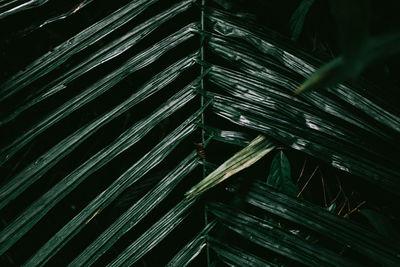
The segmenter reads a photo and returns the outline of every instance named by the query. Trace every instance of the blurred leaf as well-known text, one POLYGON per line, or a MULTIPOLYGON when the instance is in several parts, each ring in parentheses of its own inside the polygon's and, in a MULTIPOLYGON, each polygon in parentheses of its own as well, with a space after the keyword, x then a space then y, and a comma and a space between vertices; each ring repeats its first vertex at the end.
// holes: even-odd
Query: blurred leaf
POLYGON ((395 33, 385 34, 369 39, 367 45, 366 43, 366 48, 363 55, 362 55, 365 59, 366 63, 368 64, 375 60, 386 58, 390 56, 394 55, 400 52, 400 31, 395 33))
POLYGON ((343 0, 335 0, 331 2, 332 12, 336 22, 336 26, 338 34, 338 37, 343 56, 346 58, 358 57, 359 49, 365 44, 369 37, 368 29, 369 27, 370 0, 355 0, 351 1, 343 0))
POLYGON ((373 210, 369 209, 362 209, 358 211, 367 218, 371 225, 375 228, 377 232, 381 234, 385 237, 389 239, 398 241, 400 237, 400 235, 398 231, 389 218, 373 210))
POLYGON ((289 22, 289 25, 291 33, 291 39, 293 40, 297 40, 301 34, 304 23, 306 16, 308 13, 310 8, 314 2, 316 0, 303 0, 293 14, 289 22))
POLYGON ((341 56, 331 61, 324 65, 315 72, 295 90, 294 94, 299 94, 305 90, 312 89, 317 89, 336 85, 336 84, 350 80, 356 79, 359 75, 371 62, 391 56, 400 52, 400 32, 398 33, 388 34, 366 40, 351 56, 341 56))
POLYGON ((246 147, 241 150, 221 165, 196 185, 194 186, 185 194, 188 198, 196 196, 204 192, 220 183, 238 172, 250 166, 256 162, 264 156, 275 148, 274 144, 263 136, 259 135, 246 147))
POLYGON ((296 197, 298 193, 298 189, 291 179, 291 170, 289 161, 283 152, 284 151, 279 151, 274 157, 271 164, 269 176, 267 180, 267 185, 279 190, 289 195, 296 197))
POLYGON ((339 57, 324 65, 317 70, 304 82, 294 91, 294 94, 299 94, 306 90, 322 88, 334 85, 339 82, 344 81, 342 80, 347 80, 349 73, 344 72, 344 62, 343 57, 339 57))
POLYGON ((400 52, 400 33, 390 34, 372 38, 369 37, 368 26, 370 7, 370 1, 358 0, 352 1, 340 0, 332 1, 332 10, 335 17, 342 54, 343 55, 329 62, 321 67, 296 89, 294 93, 299 94, 305 90, 312 89, 317 89, 332 86, 345 81, 356 79, 360 74, 372 61, 384 58, 400 52))

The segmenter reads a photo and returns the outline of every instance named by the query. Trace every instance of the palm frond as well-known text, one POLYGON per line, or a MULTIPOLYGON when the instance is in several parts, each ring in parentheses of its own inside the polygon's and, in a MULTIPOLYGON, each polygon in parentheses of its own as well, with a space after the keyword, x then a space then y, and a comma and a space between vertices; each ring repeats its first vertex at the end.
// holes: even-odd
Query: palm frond
POLYGON ((195 151, 186 158, 173 170, 165 177, 150 191, 125 212, 122 216, 111 225, 107 231, 105 231, 70 264, 73 265, 79 265, 92 264, 109 248, 122 236, 137 224, 142 219, 151 212, 151 210, 164 200, 179 182, 189 173, 195 169, 198 164, 195 151))
MULTIPOLYGON (((279 5, 266 1, 220 0, 111 1, 106 3, 76 0, 58 6, 55 1, 19 1, 0 1, 0 22, 5 41, 0 41, 4 62, 11 62, 9 71, 1 73, 0 100, 0 210, 2 214, 0 230, 0 264, 31 266, 55 265, 166 266, 263 266, 322 265, 357 266, 372 262, 383 265, 398 265, 400 246, 396 239, 396 216, 387 216, 376 211, 376 196, 370 196, 372 204, 364 208, 366 201, 353 203, 358 189, 352 190, 349 198, 338 177, 342 175, 357 187, 378 190, 384 194, 384 200, 396 203, 400 190, 400 169, 394 156, 400 152, 400 112, 372 92, 370 85, 359 81, 340 84, 324 90, 293 94, 303 81, 323 65, 325 61, 311 55, 291 40, 267 28, 258 9, 279 5), (321 181, 324 207, 304 192, 318 169, 321 181), (338 196, 327 198, 330 187, 324 176, 330 170, 337 180, 338 196), (307 182, 303 182, 307 159, 318 163, 307 182), (294 175, 298 168, 294 155, 301 155, 306 159, 296 183, 294 175), (30 58, 18 57, 20 47, 33 50, 22 53, 30 58), (27 22, 14 23, 25 15, 27 22)), ((302 1, 297 11, 289 10, 286 17, 293 39, 299 37, 313 1, 302 1)), ((398 47, 389 47, 398 36, 394 35, 371 44, 376 48, 387 44, 388 52, 397 51, 398 47)))
POLYGON ((314 245, 294 235, 283 230, 267 221, 231 208, 227 205, 217 203, 213 203, 208 207, 211 214, 215 215, 222 224, 243 237, 267 249, 307 265, 329 265, 331 264, 339 266, 355 266, 356 264, 347 259, 342 258, 339 254, 336 254, 319 246, 314 245))

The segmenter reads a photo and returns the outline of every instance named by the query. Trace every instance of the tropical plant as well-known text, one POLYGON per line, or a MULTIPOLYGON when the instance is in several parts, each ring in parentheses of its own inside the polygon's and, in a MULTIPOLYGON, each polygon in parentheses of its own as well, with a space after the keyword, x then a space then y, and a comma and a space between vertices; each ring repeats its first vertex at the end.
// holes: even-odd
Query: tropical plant
POLYGON ((400 190, 400 169, 394 156, 399 153, 400 113, 380 97, 372 86, 361 80, 343 83, 341 76, 325 90, 310 90, 295 96, 294 91, 325 62, 321 58, 301 47, 309 12, 328 12, 315 1, 268 1, 218 0, 139 0, 91 1, 18 0, 0 2, 1 43, 0 130, 2 135, 0 147, 0 210, 1 214, 0 245, 1 265, 50 266, 58 264, 74 266, 98 265, 171 266, 256 266, 331 265, 342 266, 375 264, 396 266, 400 261, 398 234, 399 221, 397 204, 400 190), (292 41, 281 33, 292 34, 292 41))

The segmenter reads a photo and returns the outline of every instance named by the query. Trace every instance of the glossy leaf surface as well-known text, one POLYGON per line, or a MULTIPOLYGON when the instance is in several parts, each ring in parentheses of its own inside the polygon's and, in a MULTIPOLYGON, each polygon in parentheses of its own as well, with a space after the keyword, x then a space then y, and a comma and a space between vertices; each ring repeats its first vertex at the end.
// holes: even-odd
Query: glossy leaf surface
POLYGON ((290 164, 288 159, 283 152, 284 151, 279 151, 274 157, 271 164, 270 168, 270 172, 267 181, 267 185, 268 185, 287 194, 291 196, 296 197, 298 193, 298 189, 291 179, 291 173, 290 164))

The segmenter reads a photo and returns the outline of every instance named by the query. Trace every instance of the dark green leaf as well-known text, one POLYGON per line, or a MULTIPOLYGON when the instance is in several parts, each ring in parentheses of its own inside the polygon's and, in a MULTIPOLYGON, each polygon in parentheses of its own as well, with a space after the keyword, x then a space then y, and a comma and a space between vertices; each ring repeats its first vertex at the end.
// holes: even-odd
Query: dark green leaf
POLYGON ((24 1, 8 1, 8 3, 1 4, 0 7, 0 19, 2 19, 10 15, 29 9, 41 6, 48 2, 50 0, 33 0, 29 1, 28 0, 24 1))
POLYGON ((381 264, 391 266, 399 261, 398 246, 389 243, 381 236, 350 220, 331 214, 327 210, 309 202, 280 193, 269 187, 262 182, 258 182, 251 188, 246 200, 248 203, 253 205, 275 215, 301 225, 311 230, 321 234, 355 250, 361 254, 381 264))
POLYGON ((257 217, 235 209, 225 204, 219 203, 210 203, 209 208, 210 212, 218 218, 216 219, 227 227, 248 240, 276 253, 283 255, 301 263, 314 266, 328 265, 341 266, 358 266, 354 262, 324 248, 308 242, 288 232, 281 228, 276 227, 268 222, 257 217))
MULTIPOLYGON (((344 266, 353 264, 345 258, 357 254, 352 260, 397 267, 400 257, 395 233, 387 219, 373 217, 371 224, 377 227, 379 233, 333 214, 336 207, 323 208, 294 197, 296 189, 291 181, 289 163, 282 150, 275 156, 267 183, 250 178, 246 187, 230 182, 226 192, 214 196, 226 204, 225 195, 233 196, 229 205, 211 202, 210 211, 219 221, 208 224, 207 209, 194 203, 196 199, 181 200, 183 192, 195 183, 186 174, 196 170, 200 163, 209 171, 219 168, 213 162, 219 151, 205 160, 199 158, 192 144, 200 142, 211 151, 214 144, 235 149, 247 146, 254 136, 261 135, 308 154, 335 167, 359 176, 395 194, 400 193, 399 166, 393 155, 399 152, 400 119, 397 112, 370 92, 370 87, 360 83, 334 84, 356 77, 371 61, 395 54, 400 50, 399 33, 370 39, 367 30, 367 0, 335 0, 340 39, 343 56, 317 71, 323 63, 264 26, 287 21, 276 9, 265 10, 256 7, 273 7, 277 1, 213 0, 170 0, 105 1, 75 0, 59 6, 57 0, 0 0, 1 32, 7 33, 0 42, 6 69, 0 76, 7 80, 0 85, 0 129, 3 134, 0 146, 0 207, 5 218, 0 233, 0 265, 44 265, 57 265, 59 261, 73 265, 129 265, 139 261, 147 266, 172 265, 186 266, 208 255, 209 266, 269 266, 273 262, 344 266), (307 87, 329 87, 296 96, 292 92, 315 72, 307 87), (230 232, 232 238, 210 230, 215 224, 215 229, 230 232), (128 205, 114 209, 124 196, 128 205), (334 249, 337 245, 347 248, 345 255, 334 249), (162 126, 162 138, 151 137, 162 126), (168 257, 158 257, 159 248, 168 257), (179 247, 168 248, 170 240, 179 247)), ((249 166, 275 145, 262 141, 266 146, 246 151, 219 169, 213 180, 197 188, 199 193, 238 171, 249 166)), ((297 0, 298 7, 290 21, 293 40, 298 38, 314 0, 297 0)), ((199 204, 210 201, 205 194, 199 204)))
POLYGON ((195 204, 197 199, 184 199, 178 204, 170 210, 158 221, 150 227, 149 226, 148 230, 130 244, 123 252, 118 255, 116 259, 111 262, 108 266, 131 266, 155 246, 160 242, 185 219, 190 211, 190 208, 195 204))
POLYGON ((96 214, 98 210, 103 209, 109 205, 113 200, 127 188, 142 177, 161 162, 166 157, 171 153, 174 148, 197 128, 193 123, 202 113, 206 106, 205 106, 193 114, 177 128, 168 135, 150 151, 134 164, 120 176, 108 187, 100 194, 93 199, 87 206, 61 229, 28 260, 27 265, 39 265, 45 263, 58 251, 75 235, 86 225, 87 220, 91 218, 96 214))
POLYGON ((280 265, 269 262, 235 246, 235 245, 224 242, 210 236, 207 238, 207 242, 211 249, 215 251, 222 261, 229 266, 267 266, 265 267, 273 266, 277 267, 282 265, 280 265))
POLYGON ((197 235, 178 252, 174 257, 166 266, 167 267, 182 266, 187 266, 193 259, 197 257, 206 245, 206 237, 209 232, 213 229, 216 224, 216 222, 215 221, 210 223, 197 235))
POLYGON ((354 0, 350 1, 344 0, 335 0, 330 2, 332 6, 332 12, 336 20, 336 26, 338 30, 338 35, 343 56, 346 60, 359 57, 360 49, 367 41, 369 37, 369 26, 370 0, 354 0))
POLYGON ((303 0, 293 14, 289 22, 291 33, 291 39, 296 41, 299 37, 302 31, 303 26, 306 16, 308 13, 310 8, 314 2, 316 0, 303 0))
POLYGON ((71 266, 80 266, 91 265, 124 235, 144 218, 153 209, 166 198, 182 179, 198 165, 195 152, 190 154, 158 183, 145 195, 139 200, 136 202, 94 241, 77 257, 71 262, 71 266))
POLYGON ((244 21, 213 11, 209 17, 217 33, 227 33, 223 36, 216 34, 211 36, 208 45, 209 51, 222 57, 231 64, 235 65, 240 71, 224 68, 213 64, 208 76, 211 81, 223 89, 224 93, 207 92, 207 95, 214 98, 213 111, 218 115, 236 124, 259 131, 295 149, 303 151, 327 162, 335 167, 362 177, 397 194, 400 190, 400 185, 397 178, 399 174, 398 165, 394 161, 387 151, 382 151, 380 141, 396 144, 397 142, 389 132, 383 133, 384 127, 376 127, 377 122, 388 126, 396 131, 400 131, 400 119, 396 115, 376 104, 370 96, 352 87, 342 85, 328 94, 315 91, 302 95, 301 99, 293 97, 291 88, 295 88, 302 79, 292 73, 288 73, 288 68, 304 77, 316 69, 317 63, 311 58, 280 46, 271 34, 253 32, 245 26, 244 21), (376 159, 383 156, 385 160, 380 162, 383 166, 376 168, 376 159), (357 131, 349 131, 347 122, 357 126, 357 131), (368 116, 358 116, 353 107, 368 116), (273 56, 280 64, 268 59, 273 56), (391 172, 382 175, 376 172, 391 172), (373 150, 371 144, 372 139, 375 144, 373 150), (377 177, 383 177, 378 183, 377 177), (243 44, 245 41, 253 46, 243 44), (238 37, 243 42, 237 42, 238 37))
MULTIPOLYGON (((173 64, 160 73, 157 74, 145 84, 135 93, 119 105, 87 125, 79 129, 63 140, 37 159, 0 188, 0 193, 2 197, 0 201, 0 210, 8 203, 41 177, 71 151, 101 128, 103 126, 120 115, 128 109, 138 104, 152 95, 159 91, 179 77, 180 73, 194 64, 195 54, 193 54, 173 64)), ((121 139, 130 138, 135 133, 139 133, 142 128, 147 128, 137 141, 147 133, 151 128, 144 126, 151 124, 153 127, 177 107, 181 106, 177 98, 172 98, 170 103, 167 103, 155 113, 148 118, 148 124, 143 121, 126 132, 126 136, 121 136, 121 139), (174 108, 169 107, 174 101, 178 101, 173 104, 174 108)), ((99 168, 105 164, 105 160, 109 161, 113 158, 111 151, 115 152, 119 150, 112 146, 109 149, 97 155, 97 159, 103 157, 104 164, 96 166, 99 168), (100 155, 107 155, 106 157, 100 155)), ((94 158, 90 162, 86 162, 81 168, 81 172, 86 171, 89 164, 94 164, 95 160, 94 158)), ((81 174, 78 169, 72 174, 76 180, 81 174)), ((185 90, 190 90, 198 81, 194 80, 193 83, 187 86, 185 90)), ((122 149, 117 139, 114 144, 120 148, 118 154, 127 148, 122 149)), ((176 97, 179 97, 184 95, 189 96, 181 90, 176 97)), ((51 192, 51 196, 56 196, 55 192, 51 192)), ((194 91, 191 98, 187 98, 187 101, 194 97, 194 91)), ((90 170, 93 172, 98 169, 94 168, 90 170)), ((55 203, 48 199, 49 203, 55 203)), ((60 191, 65 192, 65 188, 60 191)), ((135 144, 132 141, 130 145, 135 144)), ((70 180, 67 184, 71 184, 70 180)), ((91 174, 87 172, 86 175, 91 174)))
POLYGON ((399 242, 400 238, 400 234, 398 230, 393 224, 390 219, 376 211, 369 209, 362 209, 358 211, 362 214, 362 215, 366 217, 370 223, 376 230, 379 233, 386 238, 392 240, 396 240, 394 241, 399 242))
POLYGON ((297 187, 293 182, 291 178, 291 170, 289 161, 283 152, 284 151, 279 151, 274 157, 271 164, 270 171, 267 181, 267 185, 279 190, 291 196, 296 197, 299 191, 297 187))
POLYGON ((177 32, 160 41, 157 46, 153 46, 137 54, 130 58, 120 67, 91 85, 80 93, 46 116, 34 126, 15 139, 5 147, 0 150, 0 164, 10 160, 12 156, 31 141, 42 132, 81 107, 92 101, 105 93, 129 75, 147 66, 157 60, 169 50, 194 36, 193 30, 196 24, 187 25, 177 32))
MULTIPOLYGON (((191 6, 192 2, 191 0, 187 0, 173 6, 169 9, 153 17, 141 24, 133 28, 128 32, 114 41, 104 46, 87 57, 82 60, 79 64, 59 75, 56 79, 49 81, 46 85, 41 88, 37 89, 31 99, 25 101, 15 107, 13 112, 5 117, 0 119, 2 124, 8 123, 14 119, 27 109, 45 100, 51 96, 67 88, 72 82, 93 69, 117 57, 125 52, 144 39, 165 22, 170 20, 182 12, 186 11, 191 6)), ((144 8, 142 5, 140 10, 144 8)), ((132 18, 136 15, 132 14, 132 18)))
POLYGON ((0 99, 3 99, 17 92, 23 88, 49 72, 66 61, 75 54, 79 52, 87 47, 92 45, 99 40, 107 36, 133 19, 156 2, 159 0, 139 0, 128 4, 87 28, 76 35, 57 46, 52 52, 47 53, 33 62, 28 66, 26 67, 26 71, 19 72, 12 77, 1 86, 0 99))
POLYGON ((353 1, 339 0, 332 1, 333 11, 336 21, 343 55, 322 66, 295 90, 296 95, 308 89, 322 89, 349 80, 353 80, 358 77, 363 70, 374 60, 382 59, 400 52, 400 34, 398 33, 385 35, 377 37, 369 37, 368 28, 370 5, 370 0, 355 0, 353 1))

